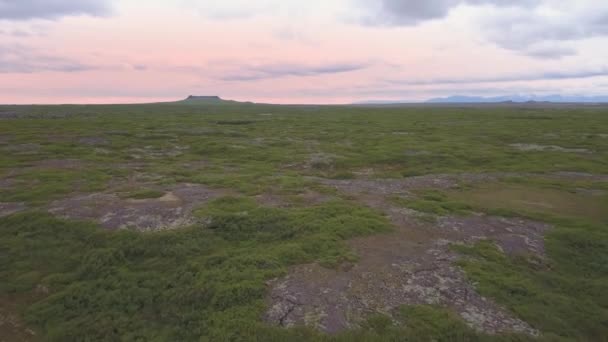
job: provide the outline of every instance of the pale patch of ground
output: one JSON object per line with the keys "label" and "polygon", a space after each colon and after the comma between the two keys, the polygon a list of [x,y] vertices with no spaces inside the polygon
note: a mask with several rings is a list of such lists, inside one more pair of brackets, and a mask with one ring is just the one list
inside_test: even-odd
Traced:
{"label": "pale patch of ground", "polygon": [[377,171],[372,168],[364,168],[352,172],[355,176],[364,178],[373,176],[376,172]]}
{"label": "pale patch of ground", "polygon": [[182,167],[186,169],[194,169],[199,170],[203,169],[208,168],[213,165],[212,164],[212,163],[206,160],[197,160],[193,161],[189,161],[182,164]]}
{"label": "pale patch of ground", "polygon": [[185,151],[190,149],[190,146],[173,145],[168,148],[159,149],[153,146],[146,146],[143,148],[133,148],[128,150],[128,151],[133,159],[138,160],[150,158],[153,159],[158,159],[170,157],[176,157],[182,155]]}
{"label": "pale patch of ground", "polygon": [[546,151],[554,152],[575,153],[592,153],[590,150],[582,148],[567,148],[555,145],[543,145],[535,144],[519,143],[514,144],[510,144],[509,146],[518,150],[527,152]]}
{"label": "pale patch of ground", "polygon": [[364,179],[345,180],[317,179],[322,184],[333,187],[347,194],[364,194],[368,193],[376,196],[399,195],[408,195],[413,190],[417,190],[430,188],[435,189],[451,189],[463,184],[474,182],[479,182],[494,181],[507,174],[436,174],[434,175],[429,175],[410,177],[398,179]]}
{"label": "pale patch of ground", "polygon": [[543,257],[545,253],[544,242],[544,235],[550,227],[546,224],[517,218],[513,218],[495,217],[478,214],[478,215],[463,217],[443,217],[438,220],[438,227],[455,233],[460,237],[453,239],[455,241],[465,243],[474,243],[483,240],[493,240],[503,252],[510,255],[532,254]]}
{"label": "pale patch of ground", "polygon": [[0,217],[7,216],[27,209],[26,205],[22,203],[4,203],[0,202]]}
{"label": "pale patch of ground", "polygon": [[35,339],[35,332],[32,330],[27,328],[21,319],[11,311],[7,310],[0,305],[0,342],[20,342],[31,341]]}
{"label": "pale patch of ground", "polygon": [[8,189],[12,188],[15,184],[15,181],[12,179],[0,179],[0,189]]}
{"label": "pale patch of ground", "polygon": [[36,168],[51,169],[81,169],[88,165],[84,161],[76,159],[43,159],[45,160],[40,160],[33,163],[32,166]]}
{"label": "pale patch of ground", "polygon": [[567,179],[576,179],[596,181],[608,181],[608,175],[601,175],[582,172],[571,172],[564,171],[560,172],[556,172],[553,174],[555,177]]}
{"label": "pale patch of ground", "polygon": [[92,137],[83,137],[78,139],[78,143],[83,145],[92,146],[104,146],[109,145],[110,141],[107,139],[108,138],[91,136]]}
{"label": "pale patch of ground", "polygon": [[310,155],[309,159],[304,166],[304,168],[309,169],[329,169],[334,167],[336,159],[340,157],[334,154],[322,153],[315,153]]}
{"label": "pale patch of ground", "polygon": [[196,222],[192,212],[195,208],[224,195],[225,191],[215,190],[199,185],[183,184],[171,188],[163,197],[152,199],[123,199],[112,193],[97,193],[78,196],[52,202],[49,206],[49,211],[61,217],[76,219],[92,220],[97,222],[103,227],[110,229],[134,229],[142,231],[173,229],[190,225]]}
{"label": "pale patch of ground", "polygon": [[3,147],[2,150],[9,153],[16,155],[34,155],[39,153],[42,147],[40,144],[30,143],[26,143],[24,144],[13,144]]}

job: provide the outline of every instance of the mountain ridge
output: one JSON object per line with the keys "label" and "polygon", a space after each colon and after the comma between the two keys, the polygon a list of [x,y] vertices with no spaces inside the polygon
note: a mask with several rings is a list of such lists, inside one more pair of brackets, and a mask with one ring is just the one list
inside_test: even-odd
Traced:
{"label": "mountain ridge", "polygon": [[489,103],[512,102],[516,103],[537,102],[562,103],[603,103],[608,102],[608,96],[567,96],[556,94],[552,95],[545,95],[541,96],[533,95],[509,95],[489,97],[456,95],[445,97],[433,98],[426,101],[426,103]]}

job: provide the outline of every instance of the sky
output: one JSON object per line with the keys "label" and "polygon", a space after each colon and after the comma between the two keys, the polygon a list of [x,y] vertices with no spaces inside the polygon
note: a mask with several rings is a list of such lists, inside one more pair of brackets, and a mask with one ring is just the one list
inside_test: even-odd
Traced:
{"label": "sky", "polygon": [[275,103],[348,103],[371,100],[422,101],[429,98],[453,95],[495,96],[515,94],[608,96],[608,1],[592,0],[266,0],[0,0],[0,103],[122,103],[176,100],[191,95],[218,95],[227,99]]}

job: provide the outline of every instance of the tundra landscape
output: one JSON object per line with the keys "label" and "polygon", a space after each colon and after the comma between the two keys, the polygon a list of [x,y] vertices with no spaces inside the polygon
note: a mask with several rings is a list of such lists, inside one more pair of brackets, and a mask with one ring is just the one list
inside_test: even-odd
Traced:
{"label": "tundra landscape", "polygon": [[222,342],[398,342],[608,342],[608,1],[588,0],[148,0],[0,0],[0,342],[195,341]]}
{"label": "tundra landscape", "polygon": [[508,341],[601,340],[607,336],[608,236],[608,119],[606,106],[548,106],[543,104],[470,106],[285,106],[242,103],[211,98],[190,98],[180,102],[143,105],[52,106],[0,106],[1,151],[0,217],[0,333],[3,340],[292,340],[475,340]]}

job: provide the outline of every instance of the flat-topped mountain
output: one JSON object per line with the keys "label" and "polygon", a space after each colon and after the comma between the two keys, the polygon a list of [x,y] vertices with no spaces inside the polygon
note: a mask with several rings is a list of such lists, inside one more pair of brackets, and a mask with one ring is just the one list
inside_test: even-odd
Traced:
{"label": "flat-topped mountain", "polygon": [[233,103],[233,101],[228,101],[223,99],[219,96],[204,96],[190,95],[185,99],[177,102],[185,104],[202,105],[220,105],[224,104]]}
{"label": "flat-topped mountain", "polygon": [[201,96],[197,95],[189,95],[188,97],[182,100],[175,102],[176,103],[191,105],[240,105],[253,104],[250,102],[244,102],[229,100],[224,99],[219,96],[215,95],[203,95]]}
{"label": "flat-topped mountain", "polygon": [[190,95],[183,101],[205,101],[216,102],[225,101],[219,96],[202,96]]}

